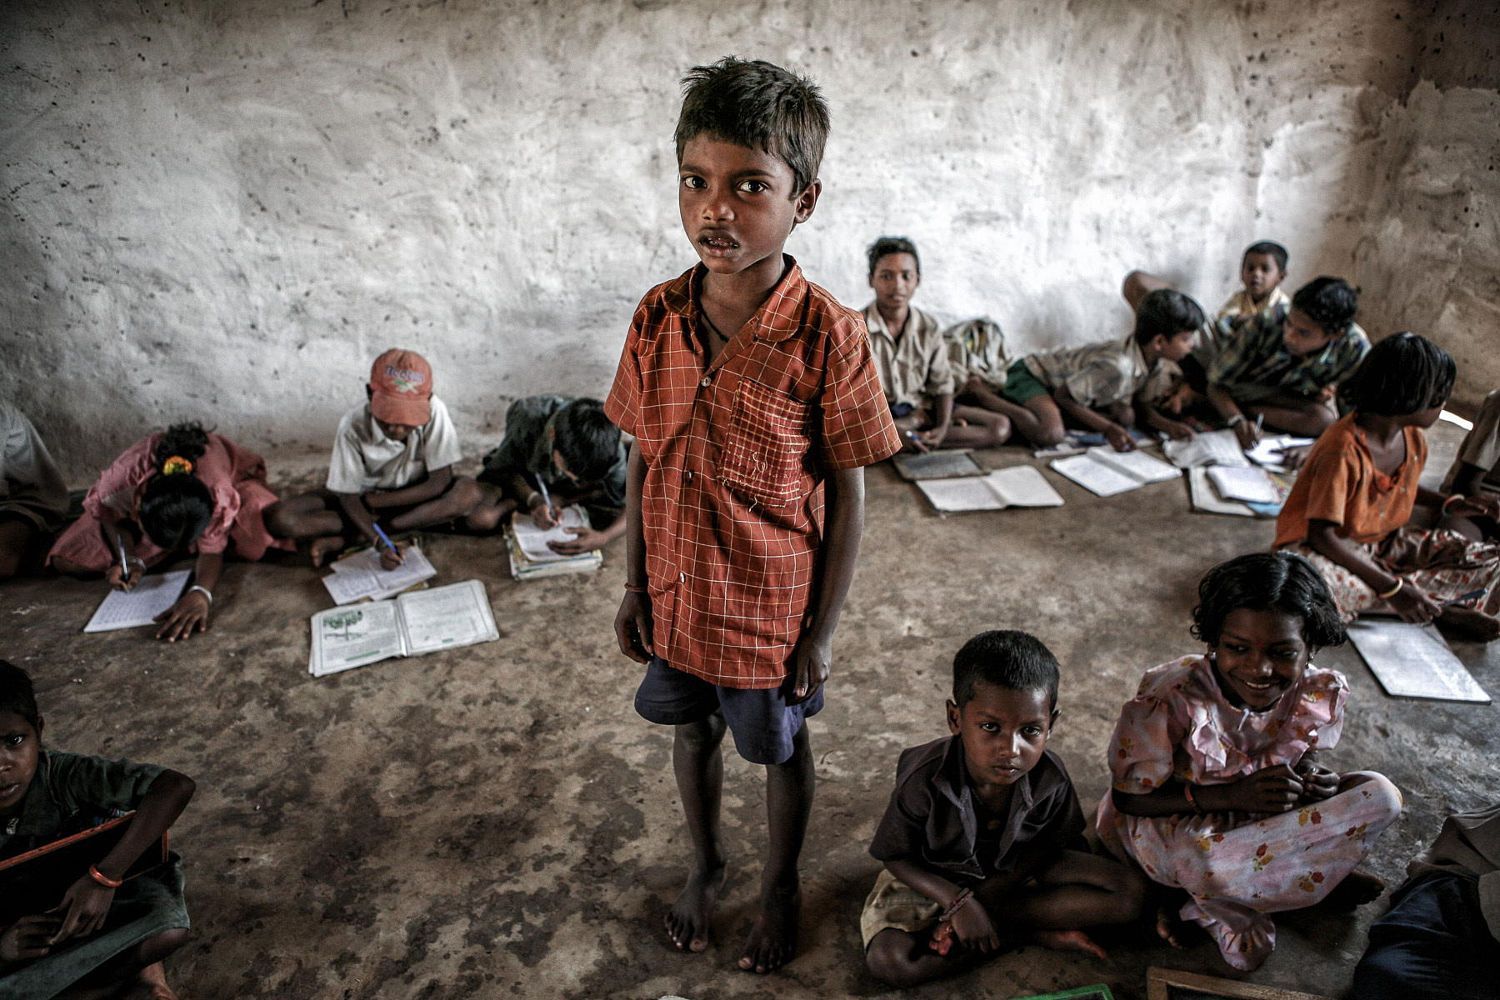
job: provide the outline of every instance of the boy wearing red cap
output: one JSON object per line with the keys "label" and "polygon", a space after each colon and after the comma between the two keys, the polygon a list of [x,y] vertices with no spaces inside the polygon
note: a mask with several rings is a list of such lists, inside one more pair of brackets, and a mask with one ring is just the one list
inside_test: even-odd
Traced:
{"label": "boy wearing red cap", "polygon": [[368,402],[344,415],[336,434],[325,490],[284,500],[266,511],[265,522],[274,535],[308,541],[313,564],[359,537],[382,549],[382,563],[389,569],[400,563],[400,553],[384,545],[374,525],[378,519],[388,533],[439,525],[466,517],[480,499],[480,488],[472,477],[454,475],[452,466],[462,457],[457,435],[445,405],[434,396],[431,365],[417,352],[393,348],[380,355],[373,364],[367,389]]}

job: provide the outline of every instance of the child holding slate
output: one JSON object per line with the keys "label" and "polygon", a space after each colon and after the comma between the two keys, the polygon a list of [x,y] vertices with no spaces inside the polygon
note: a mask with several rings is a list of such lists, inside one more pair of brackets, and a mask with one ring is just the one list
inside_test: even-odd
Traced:
{"label": "child holding slate", "polygon": [[1377,838],[1401,813],[1401,795],[1387,779],[1373,772],[1334,772],[1324,767],[1319,754],[1336,746],[1343,726],[1349,684],[1341,674],[1311,664],[1316,649],[1342,644],[1346,636],[1331,594],[1309,562],[1289,553],[1255,553],[1218,565],[1201,580],[1192,634],[1207,644],[1207,654],[1184,656],[1147,671],[1133,700],[1124,705],[1108,749],[1114,789],[1100,804],[1097,821],[1100,838],[1115,854],[1135,860],[1155,882],[1179,890],[1184,901],[1175,917],[1167,907],[1158,915],[1158,933],[1178,945],[1176,918],[1196,922],[1210,932],[1227,964],[1244,971],[1259,967],[1274,947],[1275,927],[1269,913],[1311,906],[1335,892],[1345,903],[1368,903],[1384,889],[1378,879],[1354,872]]}
{"label": "child holding slate", "polygon": [[1408,622],[1434,622],[1486,642],[1500,636],[1500,543],[1477,541],[1442,525],[1429,530],[1410,523],[1417,506],[1428,508],[1428,524],[1440,514],[1494,518],[1500,511],[1500,499],[1493,495],[1443,494],[1418,485],[1428,452],[1423,430],[1435,423],[1454,385],[1457,367],[1448,353],[1417,334],[1399,333],[1377,343],[1339,392],[1351,412],[1333,424],[1314,444],[1277,520],[1276,548],[1291,547],[1308,558],[1327,582],[1346,622],[1365,612],[1385,606]]}
{"label": "child holding slate", "polygon": [[104,471],[84,499],[84,515],[62,534],[47,557],[50,564],[62,572],[81,575],[105,573],[111,587],[127,591],[136,585],[147,569],[176,555],[190,552],[196,555],[193,584],[162,617],[157,637],[174,641],[208,629],[214,591],[227,553],[251,561],[259,560],[271,547],[290,548],[272,538],[264,523],[264,512],[278,500],[267,485],[264,459],[194,422],[177,424],[134,443]]}
{"label": "child holding slate", "polygon": [[138,860],[157,844],[188,803],[196,789],[191,778],[165,768],[42,749],[43,722],[28,674],[0,659],[0,861],[32,851],[131,810],[135,814],[116,843],[96,861],[78,872],[75,881],[40,899],[5,899],[6,918],[0,919],[0,995],[9,997],[108,996],[135,985],[155,1000],[175,1000],[161,962],[186,941],[188,925],[179,860],[173,855],[166,864],[127,879]]}

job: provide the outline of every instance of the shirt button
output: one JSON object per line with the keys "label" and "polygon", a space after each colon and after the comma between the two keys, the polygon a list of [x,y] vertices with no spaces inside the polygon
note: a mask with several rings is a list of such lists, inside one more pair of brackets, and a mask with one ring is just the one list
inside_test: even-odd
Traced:
{"label": "shirt button", "polygon": [[684,583],[686,579],[685,572],[681,572],[679,575],[679,582]]}
{"label": "shirt button", "polygon": [[706,388],[710,386],[711,380],[709,377],[705,376],[700,382],[700,387]]}

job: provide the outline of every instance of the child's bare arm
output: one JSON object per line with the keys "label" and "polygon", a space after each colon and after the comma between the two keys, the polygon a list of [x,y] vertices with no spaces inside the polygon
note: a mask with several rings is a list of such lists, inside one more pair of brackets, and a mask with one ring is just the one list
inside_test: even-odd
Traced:
{"label": "child's bare arm", "polygon": [[[184,774],[166,769],[152,782],[124,834],[114,848],[93,867],[105,879],[119,882],[135,861],[168,830],[185,808],[195,791],[195,783]],[[62,924],[49,943],[54,944],[75,936],[82,937],[94,933],[103,925],[115,893],[86,871],[68,890],[58,908],[66,912]]]}
{"label": "child's bare arm", "polygon": [[361,535],[373,544],[378,543],[378,538],[373,529],[373,517],[362,496],[358,494],[342,494],[337,494],[342,512],[347,520],[352,524]]}
{"label": "child's bare arm", "polygon": [[931,427],[921,434],[925,444],[929,447],[938,447],[950,429],[953,412],[953,395],[950,393],[938,395],[932,398],[933,420]]}
{"label": "child's bare arm", "polygon": [[1406,622],[1428,622],[1443,612],[1441,606],[1418,588],[1406,585],[1401,577],[1390,573],[1375,563],[1360,549],[1338,534],[1336,524],[1323,520],[1310,520],[1307,544],[1322,556],[1356,576],[1378,594],[1385,594],[1398,587],[1396,593],[1386,599],[1394,611]]}
{"label": "child's bare arm", "polygon": [[[156,621],[163,623],[156,634],[156,638],[171,641],[188,638],[194,631],[207,631],[212,600],[211,595],[216,587],[222,571],[223,553],[199,553],[196,559],[193,579],[194,587],[183,592],[171,608],[156,617]],[[197,589],[208,590],[208,595]]]}
{"label": "child's bare arm", "polygon": [[654,654],[651,601],[647,589],[646,554],[642,515],[642,496],[646,467],[638,442],[631,442],[627,467],[626,510],[623,518],[626,541],[626,590],[614,622],[617,641],[622,653],[640,663],[648,663]]}
{"label": "child's bare arm", "polygon": [[[982,901],[972,895],[966,904],[953,911],[947,920],[960,943],[981,952],[993,951],[1000,946],[999,936]],[[901,882],[942,906],[946,913],[963,893],[962,888],[933,871],[915,863],[903,860],[890,860],[884,863],[888,871]]]}
{"label": "child's bare arm", "polygon": [[1143,414],[1147,425],[1152,429],[1165,433],[1175,439],[1182,440],[1193,437],[1195,433],[1193,427],[1182,421],[1174,420],[1163,413],[1154,405],[1146,401],[1143,395],[1137,394],[1135,401],[1136,412]]}
{"label": "child's bare arm", "polygon": [[452,466],[436,470],[430,470],[426,478],[419,483],[393,490],[374,490],[364,495],[364,502],[372,511],[393,507],[415,505],[442,495],[451,485],[454,480]]}
{"label": "child's bare arm", "polygon": [[833,470],[825,482],[826,525],[813,591],[814,611],[812,622],[799,638],[791,666],[794,678],[792,704],[807,699],[825,682],[831,670],[831,643],[853,576],[864,526],[864,473],[862,468]]}
{"label": "child's bare arm", "polygon": [[1133,449],[1133,442],[1127,429],[1092,408],[1076,401],[1066,387],[1060,387],[1053,392],[1053,397],[1064,416],[1069,418],[1091,430],[1102,433],[1116,450],[1124,451]]}
{"label": "child's bare arm", "polygon": [[1304,792],[1304,783],[1291,767],[1282,764],[1264,768],[1236,781],[1217,784],[1201,784],[1172,781],[1151,792],[1135,794],[1113,789],[1111,796],[1114,807],[1126,816],[1157,817],[1187,813],[1238,811],[1265,813],[1284,812],[1296,806]]}

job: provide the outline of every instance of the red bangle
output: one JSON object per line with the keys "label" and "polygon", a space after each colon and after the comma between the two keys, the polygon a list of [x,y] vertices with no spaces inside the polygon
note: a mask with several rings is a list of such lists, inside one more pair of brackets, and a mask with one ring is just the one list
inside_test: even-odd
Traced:
{"label": "red bangle", "polygon": [[1193,792],[1193,788],[1191,783],[1184,783],[1183,787],[1186,800],[1193,808],[1196,813],[1202,814],[1203,810],[1196,798]]}
{"label": "red bangle", "polygon": [[113,890],[117,890],[124,884],[123,880],[114,880],[105,875],[95,866],[91,865],[89,868],[88,873],[93,880],[101,886]]}

